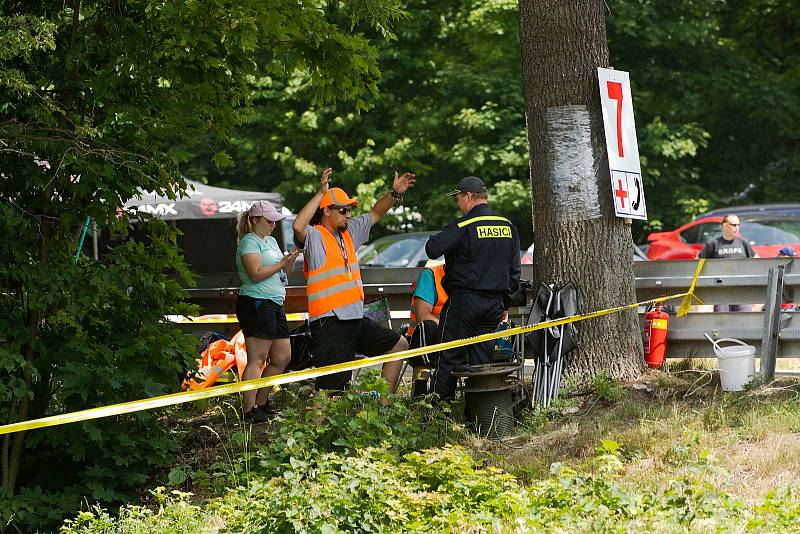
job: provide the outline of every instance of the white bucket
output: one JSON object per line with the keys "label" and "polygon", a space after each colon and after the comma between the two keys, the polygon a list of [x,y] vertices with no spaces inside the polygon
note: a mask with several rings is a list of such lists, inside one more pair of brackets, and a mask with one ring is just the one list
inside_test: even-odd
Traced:
{"label": "white bucket", "polygon": [[[722,391],[741,391],[746,385],[752,381],[755,375],[755,347],[733,338],[723,338],[715,341],[706,335],[713,343],[718,362]],[[731,342],[737,345],[725,347],[719,346],[723,342]]]}

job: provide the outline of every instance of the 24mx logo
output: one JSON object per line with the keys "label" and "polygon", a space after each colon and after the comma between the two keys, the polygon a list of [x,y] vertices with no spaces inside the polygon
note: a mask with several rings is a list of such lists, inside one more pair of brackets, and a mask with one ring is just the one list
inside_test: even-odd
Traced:
{"label": "24mx logo", "polygon": [[140,205],[137,209],[138,212],[142,212],[147,213],[158,216],[172,215],[176,215],[178,214],[175,208],[175,203],[161,203],[156,205],[148,204]]}
{"label": "24mx logo", "polygon": [[240,213],[249,210],[253,203],[249,201],[219,201],[218,204],[220,213]]}

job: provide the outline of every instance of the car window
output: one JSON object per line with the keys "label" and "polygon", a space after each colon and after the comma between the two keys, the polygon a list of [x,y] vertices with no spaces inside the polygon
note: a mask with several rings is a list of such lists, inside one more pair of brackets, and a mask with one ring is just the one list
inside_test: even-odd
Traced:
{"label": "car window", "polygon": [[423,238],[408,238],[393,240],[377,240],[362,251],[359,255],[359,260],[361,264],[376,266],[397,267],[416,266],[416,258],[419,254],[420,250],[424,248],[427,237]]}
{"label": "car window", "polygon": [[722,231],[720,223],[716,222],[711,223],[701,223],[681,232],[680,235],[683,241],[688,244],[704,244],[712,239],[713,239],[722,235]]}
{"label": "car window", "polygon": [[742,237],[749,241],[751,245],[767,245],[790,244],[800,243],[800,221],[742,221],[741,232]]}
{"label": "car window", "polygon": [[282,234],[283,240],[283,248],[284,252],[289,252],[295,248],[293,232],[292,225],[295,219],[295,215],[288,216],[280,222],[280,226]]}

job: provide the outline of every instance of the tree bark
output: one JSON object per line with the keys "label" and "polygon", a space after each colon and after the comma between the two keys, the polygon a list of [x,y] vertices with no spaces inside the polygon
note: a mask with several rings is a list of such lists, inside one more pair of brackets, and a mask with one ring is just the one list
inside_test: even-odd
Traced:
{"label": "tree bark", "polygon": [[[609,66],[603,0],[577,0],[569,2],[549,2],[542,0],[519,0],[520,34],[526,116],[528,130],[535,237],[534,274],[536,281],[563,283],[572,282],[579,290],[579,309],[581,313],[635,302],[631,227],[614,215],[596,68]],[[644,371],[642,342],[635,310],[578,322],[578,348],[567,357],[565,374],[585,383],[601,372],[618,379],[634,379]]]}

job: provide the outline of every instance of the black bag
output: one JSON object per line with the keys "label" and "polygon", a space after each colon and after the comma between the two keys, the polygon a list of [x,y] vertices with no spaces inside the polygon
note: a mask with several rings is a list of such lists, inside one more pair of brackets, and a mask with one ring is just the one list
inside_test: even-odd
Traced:
{"label": "black bag", "polygon": [[520,280],[518,288],[515,292],[511,294],[508,304],[508,307],[522,307],[527,305],[527,293],[526,293],[528,289],[533,289],[533,282],[526,280]]}

